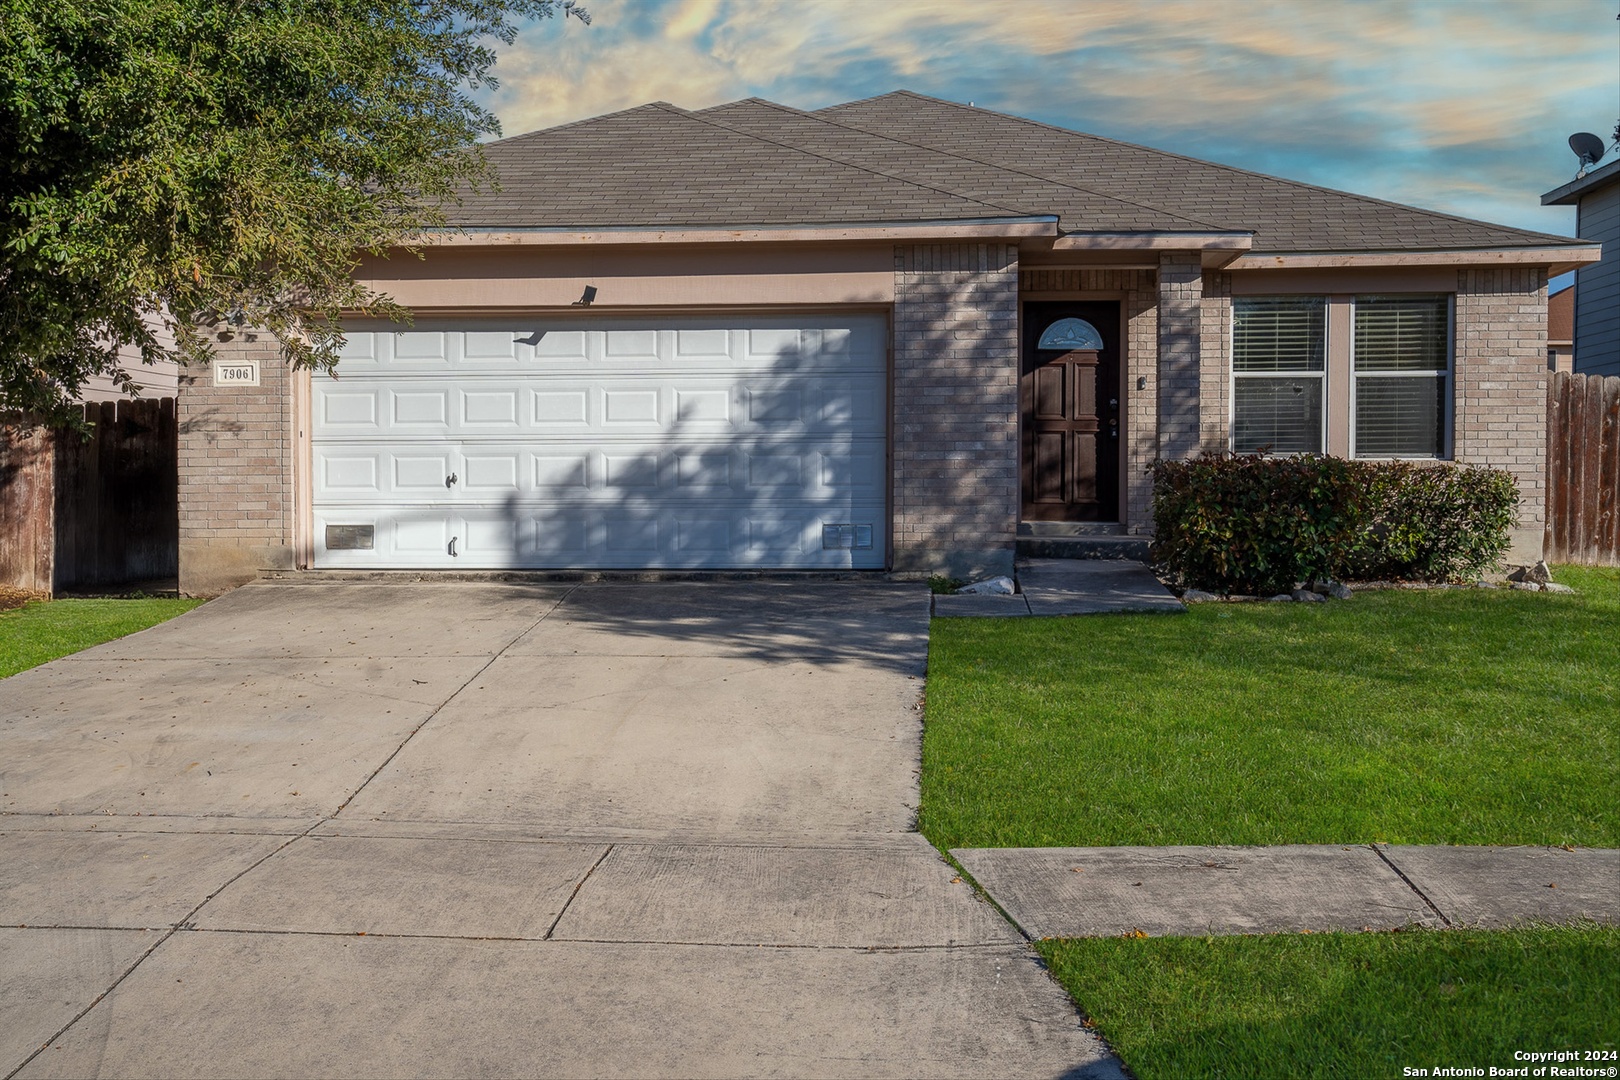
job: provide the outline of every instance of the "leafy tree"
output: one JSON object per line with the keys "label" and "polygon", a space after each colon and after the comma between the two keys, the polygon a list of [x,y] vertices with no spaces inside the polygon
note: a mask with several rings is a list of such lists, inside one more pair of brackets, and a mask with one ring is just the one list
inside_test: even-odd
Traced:
{"label": "leafy tree", "polygon": [[588,14],[569,0],[0,0],[0,313],[0,410],[23,409],[61,417],[87,377],[115,373],[118,347],[134,346],[148,363],[169,354],[189,363],[206,360],[216,335],[243,323],[271,330],[290,363],[319,367],[335,364],[344,310],[400,317],[403,309],[351,278],[360,255],[382,253],[446,222],[444,209],[459,193],[493,181],[477,141],[499,130],[495,117],[476,103],[471,92],[493,85],[494,42],[510,43],[525,19]]}

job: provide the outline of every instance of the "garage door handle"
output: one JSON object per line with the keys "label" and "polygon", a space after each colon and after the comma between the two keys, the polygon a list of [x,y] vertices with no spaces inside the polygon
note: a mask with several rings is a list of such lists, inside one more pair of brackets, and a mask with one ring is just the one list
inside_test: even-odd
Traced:
{"label": "garage door handle", "polygon": [[449,540],[448,553],[451,557],[458,557],[458,554],[456,550],[457,538],[453,537]]}
{"label": "garage door handle", "polygon": [[445,483],[447,488],[448,488],[454,485],[458,482],[458,476],[455,472],[446,477]]}

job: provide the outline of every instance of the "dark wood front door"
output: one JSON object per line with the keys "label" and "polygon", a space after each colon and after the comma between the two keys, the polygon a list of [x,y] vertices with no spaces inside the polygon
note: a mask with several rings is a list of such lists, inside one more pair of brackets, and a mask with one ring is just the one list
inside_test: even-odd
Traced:
{"label": "dark wood front door", "polygon": [[[1119,521],[1118,472],[1121,417],[1118,338],[1119,304],[1111,302],[1032,302],[1025,306],[1020,390],[1022,421],[1022,519],[1038,521]],[[1059,339],[1056,347],[1041,348],[1043,336]]]}

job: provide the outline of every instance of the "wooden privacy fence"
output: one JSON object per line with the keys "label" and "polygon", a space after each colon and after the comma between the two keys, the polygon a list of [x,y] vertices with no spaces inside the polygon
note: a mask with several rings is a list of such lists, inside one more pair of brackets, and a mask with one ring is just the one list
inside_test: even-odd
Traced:
{"label": "wooden privacy fence", "polygon": [[49,429],[17,418],[0,423],[0,584],[44,594],[79,588],[115,586],[175,578],[178,568],[177,433],[174,398],[85,404],[85,419],[93,426],[88,441],[72,430]]}
{"label": "wooden privacy fence", "polygon": [[1620,378],[1559,372],[1552,375],[1549,387],[1547,469],[1546,561],[1620,566],[1620,456]]}

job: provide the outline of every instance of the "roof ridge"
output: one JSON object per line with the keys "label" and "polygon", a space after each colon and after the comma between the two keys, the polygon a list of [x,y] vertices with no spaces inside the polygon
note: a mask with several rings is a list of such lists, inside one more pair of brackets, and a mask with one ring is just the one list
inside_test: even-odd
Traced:
{"label": "roof ridge", "polygon": [[[1216,231],[1253,234],[1255,230],[1247,227],[1238,228],[1200,219],[1150,203],[1127,198],[1063,180],[971,156],[967,154],[901,138],[885,132],[876,132],[844,121],[821,115],[821,111],[804,111],[765,100],[764,104],[876,138],[881,138],[900,145],[924,149],[965,161],[969,161],[1013,175],[1029,178],[1149,211]],[[906,96],[927,100],[937,100],[905,90],[898,90],[864,100],[871,101],[883,97]]]}
{"label": "roof ridge", "polygon": [[664,101],[654,101],[612,112],[522,133],[517,135],[507,136],[478,145],[486,148],[558,132],[612,118],[645,111],[670,111],[685,115],[692,115],[689,111]]}
{"label": "roof ridge", "polygon": [[[786,142],[747,131],[713,117],[682,110],[683,114],[690,119],[726,130],[745,137],[840,165],[844,167],[979,205],[992,210],[998,210],[1022,217],[1053,217],[1051,213],[1041,213],[991,202],[913,179],[857,164]],[[764,104],[788,111],[799,112],[773,102],[759,99]]]}
{"label": "roof ridge", "polygon": [[885,94],[826,108],[840,108],[878,100],[885,97],[906,97],[967,111],[988,113],[1023,124],[1112,145],[1155,154],[1233,173],[1255,177],[1299,189],[1328,193],[1377,205],[1418,213],[1433,218],[1489,228],[1545,240],[1567,241],[1572,238],[1527,230],[1357,193],[1291,179],[1240,167],[1076,130],[1012,114],[900,89]]}

